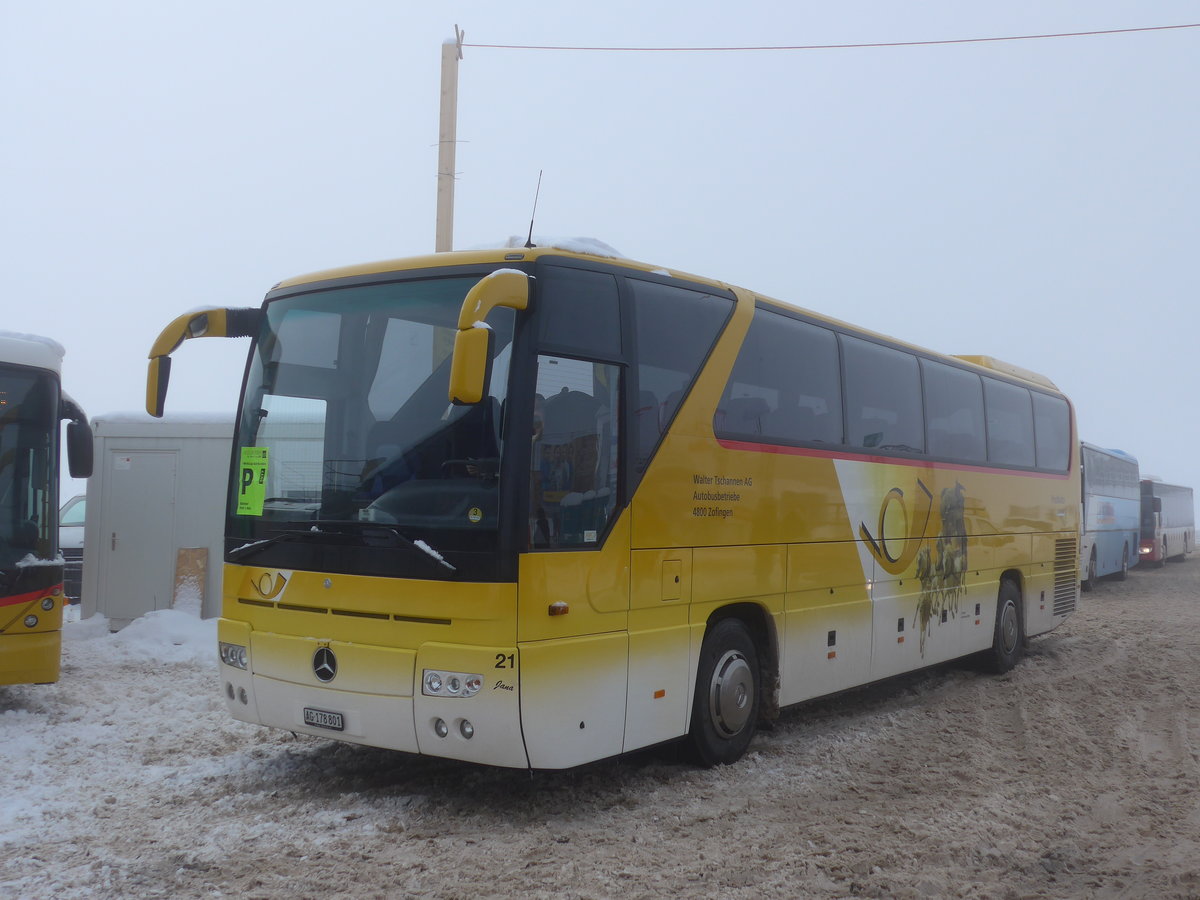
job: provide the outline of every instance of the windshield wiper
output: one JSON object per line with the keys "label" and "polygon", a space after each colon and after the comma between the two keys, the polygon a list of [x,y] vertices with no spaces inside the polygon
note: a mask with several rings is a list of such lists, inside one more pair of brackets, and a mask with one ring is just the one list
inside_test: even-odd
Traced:
{"label": "windshield wiper", "polygon": [[[451,571],[457,571],[456,567],[448,562],[442,555],[424,541],[411,539],[392,527],[375,524],[363,528],[362,536],[365,543],[375,546],[386,546],[397,541],[422,552],[425,558]],[[371,543],[378,540],[383,534],[396,540],[388,540],[378,543]]]}
{"label": "windshield wiper", "polygon": [[227,560],[233,562],[255,553],[272,545],[311,537],[315,534],[323,534],[314,527],[311,531],[287,531],[266,539],[253,542],[234,549],[226,554]]}
{"label": "windshield wiper", "polygon": [[270,545],[322,535],[334,534],[358,536],[367,546],[384,547],[402,544],[419,551],[422,558],[451,571],[458,571],[442,555],[423,541],[410,539],[393,527],[376,523],[341,520],[305,520],[304,524],[311,526],[309,530],[286,531],[273,537],[239,547],[227,554],[228,561],[236,561]]}

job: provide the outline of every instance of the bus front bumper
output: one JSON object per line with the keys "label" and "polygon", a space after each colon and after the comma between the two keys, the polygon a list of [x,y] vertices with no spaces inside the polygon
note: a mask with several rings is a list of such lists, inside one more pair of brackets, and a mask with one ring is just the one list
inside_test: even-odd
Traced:
{"label": "bus front bumper", "polygon": [[[529,767],[520,725],[519,692],[515,668],[516,648],[485,648],[444,643],[425,643],[416,651],[345,642],[327,641],[252,631],[245,623],[220,618],[217,631],[222,647],[245,648],[245,668],[236,650],[223,653],[220,669],[222,693],[231,716],[239,720],[347,742],[504,767]],[[478,675],[478,688],[449,694],[450,681]],[[441,696],[423,692],[427,673],[435,673],[443,684]]]}

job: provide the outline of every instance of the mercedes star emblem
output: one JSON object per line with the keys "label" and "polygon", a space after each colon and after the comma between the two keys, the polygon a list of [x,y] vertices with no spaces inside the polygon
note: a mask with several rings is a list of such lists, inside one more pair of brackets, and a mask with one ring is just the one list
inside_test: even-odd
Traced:
{"label": "mercedes star emblem", "polygon": [[314,673],[319,681],[327,683],[333,680],[337,673],[337,662],[335,654],[329,647],[320,647],[314,655],[312,664]]}

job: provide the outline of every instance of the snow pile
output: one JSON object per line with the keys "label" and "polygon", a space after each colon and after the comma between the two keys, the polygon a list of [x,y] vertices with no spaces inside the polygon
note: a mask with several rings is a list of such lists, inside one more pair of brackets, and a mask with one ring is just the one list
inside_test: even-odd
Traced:
{"label": "snow pile", "polygon": [[108,619],[100,614],[78,622],[65,622],[63,630],[63,639],[67,649],[65,658],[75,661],[93,661],[100,658],[119,656],[123,659],[177,663],[190,662],[209,663],[215,668],[217,659],[216,644],[216,619],[200,620],[197,604],[189,601],[188,593],[183,591],[178,608],[153,611],[138,618],[118,632],[111,632]]}

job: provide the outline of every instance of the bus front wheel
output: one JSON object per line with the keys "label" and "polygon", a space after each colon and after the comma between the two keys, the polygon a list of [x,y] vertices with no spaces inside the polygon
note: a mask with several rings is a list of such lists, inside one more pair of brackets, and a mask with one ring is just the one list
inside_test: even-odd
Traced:
{"label": "bus front wheel", "polygon": [[736,619],[724,619],[717,623],[705,638],[700,654],[689,736],[689,740],[695,761],[706,767],[731,764],[743,755],[755,733],[759,708],[760,669],[755,644],[744,624]]}
{"label": "bus front wheel", "polygon": [[1016,584],[1011,579],[1001,582],[998,597],[996,618],[992,648],[985,652],[983,660],[984,666],[988,671],[998,674],[1006,672],[1013,668],[1024,652],[1025,640],[1020,592]]}

